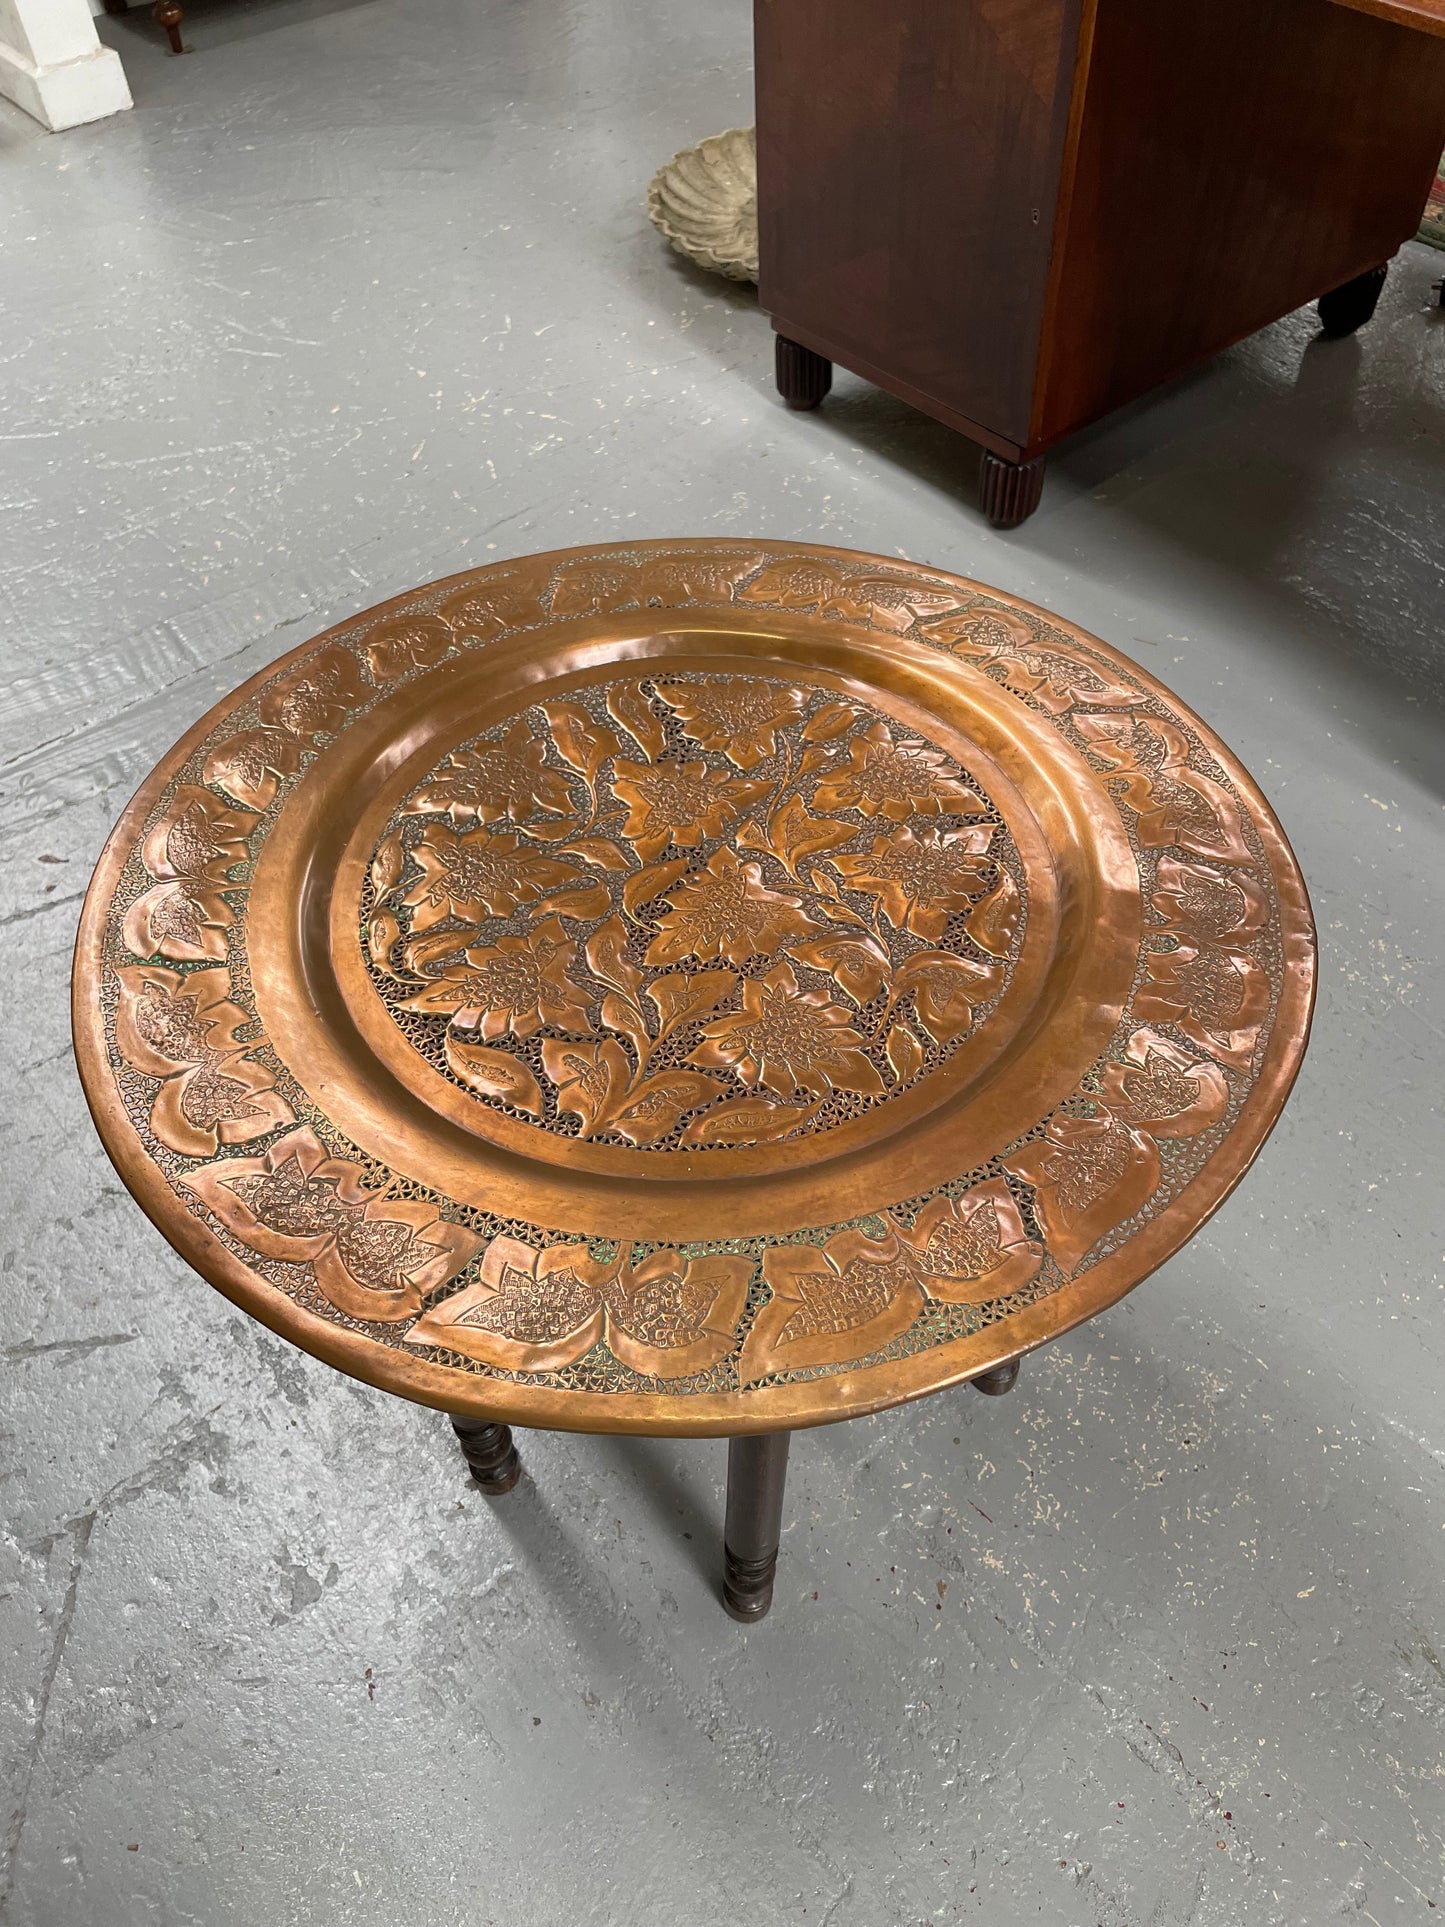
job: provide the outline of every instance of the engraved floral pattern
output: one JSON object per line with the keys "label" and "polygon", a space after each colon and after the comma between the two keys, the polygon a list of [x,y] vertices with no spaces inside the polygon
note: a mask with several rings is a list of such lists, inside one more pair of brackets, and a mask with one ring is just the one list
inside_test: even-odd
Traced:
{"label": "engraved floral pattern", "polygon": [[184,973],[150,966],[129,966],[118,970],[120,991],[116,1022],[118,1047],[132,1067],[161,1081],[149,1113],[150,1130],[169,1148],[189,1157],[214,1156],[220,1145],[246,1143],[293,1119],[291,1107],[275,1092],[273,1074],[251,1057],[236,1035],[250,1020],[230,998],[229,972],[221,966]]}
{"label": "engraved floral pattern", "polygon": [[468,1263],[482,1242],[474,1233],[440,1218],[433,1206],[386,1196],[367,1187],[355,1162],[330,1157],[310,1127],[301,1127],[275,1143],[263,1156],[216,1162],[184,1175],[180,1182],[202,1200],[219,1222],[252,1249],[266,1256],[309,1265],[319,1288],[337,1309],[352,1318],[386,1322],[405,1320],[420,1311],[424,1297]]}
{"label": "engraved floral pattern", "polygon": [[816,788],[814,803],[823,810],[856,809],[867,818],[881,814],[899,824],[918,814],[974,813],[984,809],[983,801],[949,769],[947,756],[917,740],[896,738],[888,726],[880,720],[852,737],[847,764],[832,771]]}
{"label": "engraved floral pattern", "polygon": [[160,956],[182,962],[223,961],[227,954],[226,934],[235,918],[225,891],[231,869],[247,857],[247,839],[257,820],[254,811],[229,807],[210,791],[187,785],[179,787],[169,808],[141,842],[141,861],[150,875],[159,880],[128,905],[121,931],[127,949],[137,957]]}
{"label": "engraved floral pattern", "polygon": [[[371,861],[365,949],[388,1002],[396,1011],[450,1020],[423,1050],[462,1088],[551,1130],[649,1148],[742,1148],[840,1122],[922,1077],[970,1031],[1001,990],[1023,938],[1023,896],[1002,859],[1012,845],[990,804],[944,751],[894,727],[849,696],[743,675],[661,680],[625,675],[544,703],[452,753],[403,803]],[[504,787],[505,811],[483,793],[490,775]]]}
{"label": "engraved floral pattern", "polygon": [[424,1315],[406,1335],[409,1345],[442,1347],[489,1364],[532,1371],[559,1369],[584,1356],[600,1341],[635,1371],[669,1379],[704,1369],[730,1351],[753,1269],[749,1261],[726,1255],[688,1259],[673,1249],[654,1252],[636,1264],[621,1253],[610,1259],[596,1258],[586,1243],[565,1244],[538,1251],[511,1237],[498,1237],[489,1245],[477,1279]]}
{"label": "engraved floral pattern", "polygon": [[767,787],[727,776],[701,761],[660,760],[654,765],[618,758],[615,762],[611,789],[628,810],[621,832],[646,863],[654,862],[671,841],[690,849],[707,838],[721,837]]}
{"label": "engraved floral pattern", "polygon": [[1059,1113],[1049,1121],[1042,1140],[1025,1145],[1005,1159],[1007,1170],[1036,1188],[1036,1208],[1047,1234],[1049,1251],[1065,1274],[1070,1276],[1103,1233],[1138,1211],[1158,1187],[1161,1173],[1158,1139],[1196,1135],[1221,1120],[1228,1102],[1228,1083],[1218,1065],[1195,1057],[1161,1033],[1143,1027],[1132,1033],[1121,1059],[1104,1067],[1101,1098],[1084,1090],[1076,1095],[1082,1114]]}
{"label": "engraved floral pattern", "polygon": [[994,834],[991,824],[947,832],[927,828],[917,833],[906,823],[887,836],[876,837],[868,853],[829,857],[829,862],[850,885],[877,897],[884,915],[893,926],[935,942],[943,935],[950,918],[987,890],[991,874],[982,859],[989,848]]}
{"label": "engraved floral pattern", "polygon": [[1016,1201],[1004,1182],[994,1178],[957,1197],[931,1199],[910,1227],[885,1212],[881,1237],[850,1228],[821,1243],[776,1244],[764,1254],[763,1271],[772,1294],[744,1344],[739,1370],[745,1384],[782,1371],[836,1363],[877,1349],[907,1330],[926,1310],[929,1302],[980,1303],[1020,1289],[1038,1274],[1043,1248],[1028,1236]]}
{"label": "engraved floral pattern", "polygon": [[689,1061],[705,1069],[730,1069],[748,1086],[761,1086],[786,1099],[803,1092],[821,1098],[832,1089],[853,1090],[873,1096],[883,1093],[883,1080],[862,1049],[863,1039],[844,1010],[830,1002],[822,990],[802,990],[788,962],[782,961],[763,977],[743,982],[741,1010],[702,1025],[702,1040]]}
{"label": "engraved floral pattern", "polygon": [[[679,1384],[732,1358],[745,1387],[793,1371],[835,1370],[905,1337],[925,1311],[1058,1287],[1173,1197],[1167,1162],[1195,1171],[1226,1129],[1266,1052],[1280,977],[1275,895],[1244,801],[1182,718],[1065,630],[922,572],[739,549],[514,563],[311,651],[262,690],[243,725],[218,728],[161,802],[133,850],[148,879],[116,896],[107,984],[126,1105],[172,1153],[210,1164],[175,1177],[240,1247],[306,1270],[341,1317],[393,1329],[476,1310],[467,1339],[414,1337],[485,1367],[563,1372],[597,1347],[634,1371]],[[1007,1155],[1002,1178],[760,1252],[767,1299],[750,1324],[744,1306],[755,1260],[492,1238],[477,1278],[448,1300],[435,1297],[487,1242],[327,1149],[278,1091],[231,957],[245,902],[252,832],[336,733],[385,686],[516,628],[660,601],[805,610],[953,651],[1088,747],[1152,878],[1139,977],[1118,1043],[1068,1100]],[[1020,869],[986,795],[942,752],[842,694],[751,676],[648,677],[637,663],[596,701],[569,694],[455,751],[403,806],[374,859],[363,940],[393,1008],[435,1024],[441,1060],[463,1088],[547,1127],[648,1148],[725,1149],[786,1141],[928,1074],[999,996],[1028,932]],[[222,1157],[279,1131],[268,1149]]]}
{"label": "engraved floral pattern", "polygon": [[648,947],[647,962],[657,967],[689,959],[705,962],[721,959],[739,968],[754,957],[772,957],[786,940],[810,935],[817,927],[803,909],[800,898],[765,886],[760,862],[741,862],[729,848],[718,850],[704,870],[690,873],[666,896],[672,908],[657,918],[658,934]]}
{"label": "engraved floral pattern", "polygon": [[687,733],[705,748],[721,751],[741,769],[750,769],[776,753],[778,731],[799,719],[806,702],[802,690],[747,676],[707,678],[696,683],[661,683],[657,693],[672,708]]}
{"label": "engraved floral pattern", "polygon": [[525,845],[516,833],[479,830],[460,836],[441,824],[433,826],[412,853],[424,876],[401,900],[413,912],[411,928],[421,933],[452,917],[479,924],[487,917],[507,917],[524,904],[533,904],[550,892],[585,883],[585,875],[575,867]]}
{"label": "engraved floral pattern", "polygon": [[564,815],[572,805],[571,789],[563,773],[546,765],[546,742],[534,735],[524,719],[519,719],[500,741],[460,751],[448,757],[437,777],[413,798],[409,808],[414,812],[445,812],[458,822],[470,817],[487,824],[504,817],[519,821],[538,811]]}
{"label": "engraved floral pattern", "polygon": [[559,921],[551,918],[522,936],[501,936],[496,943],[468,949],[462,962],[446,965],[427,987],[407,1000],[402,1008],[428,1013],[445,1012],[458,1029],[475,1030],[485,1041],[504,1036],[529,1037],[545,1026],[565,1031],[590,1029],[591,1001],[586,990],[570,973],[578,948]]}

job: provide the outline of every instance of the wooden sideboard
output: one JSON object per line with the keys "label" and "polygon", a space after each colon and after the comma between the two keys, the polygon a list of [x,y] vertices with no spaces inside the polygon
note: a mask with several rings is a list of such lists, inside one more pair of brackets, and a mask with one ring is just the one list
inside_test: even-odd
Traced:
{"label": "wooden sideboard", "polygon": [[778,387],[794,407],[821,402],[836,361],[982,444],[981,502],[995,526],[1016,526],[1038,505],[1046,451],[1064,436],[1313,299],[1327,333],[1348,334],[1372,313],[1390,257],[1415,230],[1445,138],[1445,0],[912,0],[755,0],[761,301],[778,334]]}

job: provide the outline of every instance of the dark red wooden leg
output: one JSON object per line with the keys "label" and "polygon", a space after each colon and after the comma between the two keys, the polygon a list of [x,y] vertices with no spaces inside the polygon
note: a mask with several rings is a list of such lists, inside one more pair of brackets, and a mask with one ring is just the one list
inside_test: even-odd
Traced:
{"label": "dark red wooden leg", "polygon": [[730,1440],[724,1552],[723,1604],[730,1617],[746,1623],[762,1619],[770,1609],[781,1528],[790,1432],[737,1437]]}
{"label": "dark red wooden leg", "polygon": [[992,1396],[1001,1396],[1012,1390],[1018,1379],[1020,1371],[1020,1360],[1014,1359],[1003,1365],[982,1373],[970,1381],[976,1391]]}
{"label": "dark red wooden leg", "polygon": [[1041,456],[1024,463],[1012,462],[985,449],[981,454],[979,484],[980,504],[991,526],[1005,530],[1020,525],[1035,511],[1040,501],[1044,482],[1045,458]]}
{"label": "dark red wooden leg", "polygon": [[800,410],[816,409],[831,388],[833,366],[830,360],[781,334],[775,336],[775,360],[776,384],[780,394],[790,408]]}
{"label": "dark red wooden leg", "polygon": [[1388,267],[1382,266],[1358,276],[1324,295],[1316,305],[1322,331],[1326,336],[1339,338],[1349,335],[1372,318],[1385,283]]}
{"label": "dark red wooden leg", "polygon": [[487,1494],[500,1495],[512,1490],[520,1476],[520,1462],[509,1427],[453,1415],[452,1423],[474,1480]]}
{"label": "dark red wooden leg", "polygon": [[169,39],[171,52],[178,55],[186,51],[181,40],[180,25],[183,18],[183,10],[176,0],[155,0],[152,12],[153,19],[165,29]]}

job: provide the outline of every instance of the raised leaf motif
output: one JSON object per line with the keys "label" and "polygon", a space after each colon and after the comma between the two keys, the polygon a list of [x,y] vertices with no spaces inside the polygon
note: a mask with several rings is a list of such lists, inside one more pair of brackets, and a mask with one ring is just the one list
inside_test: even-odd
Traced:
{"label": "raised leaf motif", "polygon": [[936,1197],[925,1204],[910,1230],[899,1229],[900,1247],[913,1258],[922,1285],[929,1297],[949,1303],[980,1303],[1016,1292],[1038,1274],[1042,1261],[1042,1247],[1027,1234],[1018,1206],[1004,1179],[990,1179],[956,1198]]}
{"label": "raised leaf motif", "polygon": [[1008,871],[1000,869],[997,883],[974,907],[966,920],[965,929],[974,943],[994,957],[1006,957],[1011,950],[1023,915],[1022,899],[1016,883]]}
{"label": "raised leaf motif", "polygon": [[204,766],[204,780],[254,810],[265,810],[274,801],[282,778],[297,773],[301,767],[302,745],[293,733],[278,727],[254,727],[227,738],[210,753]]}
{"label": "raised leaf motif", "polygon": [[654,900],[688,870],[688,859],[680,858],[647,866],[630,876],[623,890],[623,904],[625,909],[634,916],[642,906]]}
{"label": "raised leaf motif", "polygon": [[555,617],[575,617],[595,614],[629,605],[639,600],[639,581],[635,569],[628,563],[586,559],[564,565],[554,578],[550,599],[551,614]]}
{"label": "raised leaf motif", "polygon": [[420,615],[389,619],[367,633],[365,654],[373,681],[382,685],[416,668],[429,668],[441,661],[451,648],[453,639],[450,625],[439,616]]}
{"label": "raised leaf motif", "polygon": [[443,600],[437,613],[462,644],[489,641],[516,627],[538,624],[544,614],[539,600],[551,575],[551,564],[546,558],[529,558],[516,563],[500,566]]}
{"label": "raised leaf motif", "polygon": [[629,859],[616,842],[608,838],[596,836],[579,836],[568,839],[564,852],[560,853],[569,860],[578,859],[609,873],[626,872],[630,868]]}
{"label": "raised leaf motif", "polygon": [[506,1052],[480,1044],[454,1030],[448,1030],[445,1041],[445,1057],[448,1067],[468,1087],[538,1118],[543,1117],[545,1106],[542,1091],[532,1070],[523,1060]]}
{"label": "raised leaf motif", "polygon": [[122,922],[122,938],[127,949],[141,959],[159,955],[177,961],[224,961],[227,956],[226,930],[233,926],[236,917],[220,891],[201,882],[185,879],[157,884],[137,898],[128,908]]}
{"label": "raised leaf motif", "polygon": [[1072,1275],[1094,1244],[1109,1229],[1141,1208],[1159,1184],[1161,1165],[1154,1138],[1126,1125],[1101,1106],[1092,1118],[1059,1114],[1050,1121],[1043,1140],[1027,1143],[1004,1159],[1007,1170],[1035,1187],[1035,1209],[1045,1231],[1048,1251],[1065,1275]]}
{"label": "raised leaf motif", "polygon": [[890,1028],[886,1042],[885,1052],[895,1079],[900,1085],[908,1082],[917,1075],[924,1062],[923,1048],[916,1036],[905,1024],[896,1023]]}
{"label": "raised leaf motif", "polygon": [[685,1023],[699,1019],[713,1010],[731,994],[739,981],[732,971],[714,969],[687,973],[679,972],[656,978],[647,986],[646,995],[658,1010],[661,1026],[660,1035],[665,1035]]}
{"label": "raised leaf motif", "polygon": [[1192,1136],[1219,1122],[1228,1107],[1229,1093],[1227,1079],[1216,1064],[1193,1057],[1174,1041],[1148,1028],[1139,1028],[1128,1041],[1123,1062],[1109,1063],[1100,1078],[1103,1097],[1114,1114],[1129,1125],[1147,1130],[1154,1139]]}
{"label": "raised leaf motif", "polygon": [[649,1376],[671,1380],[706,1370],[730,1352],[754,1268],[752,1260],[725,1254],[690,1259],[671,1247],[650,1254],[638,1264],[623,1254],[607,1262],[594,1258],[587,1244],[554,1245],[539,1251],[505,1235],[489,1244],[477,1277],[424,1314],[405,1336],[408,1345],[438,1347],[508,1370],[539,1372],[561,1369],[583,1357],[602,1339],[625,1366]]}
{"label": "raised leaf motif", "polygon": [[368,956],[374,967],[385,974],[394,975],[393,954],[395,947],[401,940],[401,928],[397,918],[391,911],[379,911],[371,918],[367,926],[366,936]]}
{"label": "raised leaf motif", "polygon": [[609,1037],[593,1043],[546,1037],[542,1043],[543,1068],[557,1089],[556,1102],[558,1110],[578,1116],[584,1138],[599,1128],[630,1081],[632,1067],[621,1045]]}
{"label": "raised leaf motif", "polygon": [[647,1146],[668,1135],[686,1112],[706,1104],[721,1094],[723,1088],[718,1081],[697,1071],[679,1067],[657,1072],[631,1085],[626,1097],[608,1117],[608,1128],[639,1146]]}
{"label": "raised leaf motif", "polygon": [[406,869],[406,852],[401,833],[395,830],[383,838],[374,855],[370,866],[369,875],[374,898],[379,902],[399,883]]}
{"label": "raised leaf motif", "polygon": [[775,1142],[807,1126],[818,1109],[817,1103],[785,1103],[757,1094],[737,1098],[714,1106],[686,1127],[679,1142],[683,1148],[710,1146],[738,1147]]}
{"label": "raised leaf motif", "polygon": [[416,1314],[425,1296],[465,1266],[481,1245],[481,1239],[464,1227],[442,1220],[431,1204],[380,1195],[366,1186],[359,1167],[350,1160],[331,1158],[310,1127],[300,1127],[272,1145],[262,1156],[211,1163],[179,1179],[238,1240],[267,1258],[311,1265],[317,1286],[346,1317],[373,1322],[398,1322]]}
{"label": "raised leaf motif", "polygon": [[1136,833],[1144,848],[1177,847],[1204,857],[1242,865],[1250,862],[1239,807],[1224,786],[1189,765],[1190,740],[1178,726],[1151,716],[1079,713],[1074,725],[1108,768],[1117,773],[1114,787],[1121,800],[1137,816]]}
{"label": "raised leaf motif", "polygon": [[894,979],[894,995],[898,1000],[911,995],[920,1022],[937,1043],[945,1046],[972,1029],[975,1005],[986,1000],[994,991],[1001,975],[997,967],[983,965],[939,949],[918,951],[897,968]]}
{"label": "raised leaf motif", "polygon": [[880,1240],[853,1229],[833,1235],[822,1247],[807,1243],[771,1246],[764,1254],[763,1271],[773,1296],[759,1313],[741,1352],[738,1373],[743,1384],[752,1384],[774,1372],[831,1364],[865,1356],[907,1331],[927,1307],[913,1264],[893,1233]]}
{"label": "raised leaf motif", "polygon": [[808,719],[802,730],[803,739],[809,742],[828,743],[844,734],[860,720],[864,712],[856,705],[844,699],[835,698],[824,701]]}
{"label": "raised leaf motif", "polygon": [[812,815],[798,795],[792,793],[772,814],[765,828],[753,820],[743,826],[736,838],[737,848],[751,848],[773,855],[795,878],[799,877],[801,866],[851,841],[856,834],[856,826],[836,819]]}
{"label": "raised leaf motif", "polygon": [[355,656],[345,647],[331,646],[318,650],[272,685],[260,701],[261,723],[274,726],[308,740],[320,732],[334,733],[344,726],[353,708],[369,694]]}
{"label": "raised leaf motif", "polygon": [[641,1060],[648,1052],[653,1041],[644,1015],[634,1002],[614,991],[609,991],[604,997],[600,1006],[600,1021],[606,1027],[620,1033],[631,1041]]}
{"label": "raised leaf motif", "polygon": [[629,955],[629,933],[620,919],[614,916],[598,927],[587,940],[584,951],[587,964],[593,975],[634,1001],[642,985],[644,973],[631,961]]}
{"label": "raised leaf motif", "polygon": [[214,1155],[220,1145],[246,1143],[295,1118],[290,1106],[275,1092],[273,1074],[250,1056],[236,1035],[250,1020],[230,998],[229,972],[223,968],[202,969],[186,974],[145,965],[118,968],[119,998],[116,1016],[116,1042],[131,1067],[162,1081],[150,1107],[149,1124],[158,1140],[188,1158]]}
{"label": "raised leaf motif", "polygon": [[791,945],[788,954],[797,961],[830,976],[853,1002],[860,1007],[870,1003],[891,980],[892,968],[887,952],[870,936],[835,934],[808,943]]}
{"label": "raised leaf motif", "polygon": [[666,739],[662,722],[654,711],[639,682],[614,683],[608,690],[606,704],[609,714],[633,740],[647,761],[655,761],[662,753]]}
{"label": "raised leaf motif", "polygon": [[533,913],[537,915],[553,915],[582,922],[591,921],[606,914],[612,905],[612,895],[603,883],[584,883],[579,885],[571,885],[555,893],[536,905]]}
{"label": "raised leaf motif", "polygon": [[619,750],[618,736],[594,722],[585,708],[574,702],[554,701],[540,705],[551,729],[554,744],[565,760],[592,784],[604,762]]}

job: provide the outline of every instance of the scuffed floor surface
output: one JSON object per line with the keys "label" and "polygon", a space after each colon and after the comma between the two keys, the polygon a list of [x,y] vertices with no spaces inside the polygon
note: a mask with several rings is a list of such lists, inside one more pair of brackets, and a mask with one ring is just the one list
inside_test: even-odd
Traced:
{"label": "scuffed floor surface", "polygon": [[[974,512],[971,448],[849,377],[817,417],[789,416],[772,397],[770,335],[750,293],[689,272],[645,226],[645,179],[680,144],[752,117],[743,0],[197,2],[175,61],[142,10],[101,25],[128,65],[137,111],[61,138],[0,119],[0,592],[6,653],[0,723],[3,1118],[3,1876],[6,1927],[706,1927],[725,1920],[858,1927],[978,1920],[996,1927],[1294,1927],[1445,1919],[1445,1472],[1442,1127],[1442,418],[1445,330],[1424,308],[1445,258],[1407,247],[1370,329],[1328,344],[1301,312],[1059,456],[1039,515],[1015,536],[992,535]],[[1322,926],[1322,983],[1313,1049],[1285,1121],[1240,1192],[1186,1251],[1124,1304],[1030,1363],[1011,1399],[955,1395],[797,1442],[774,1617],[745,1632],[715,1602],[723,1447],[524,1436],[527,1480],[496,1504],[469,1488],[445,1421],[341,1379],[250,1324],[186,1271],[121,1191],[91,1130],[68,1051],[65,985],[79,898],[106,831],[152,760],[221,692],[331,619],[488,556],[633,533],[764,534],[894,550],[1036,598],[1120,645],[1205,713],[1260,776],[1297,845]]]}

